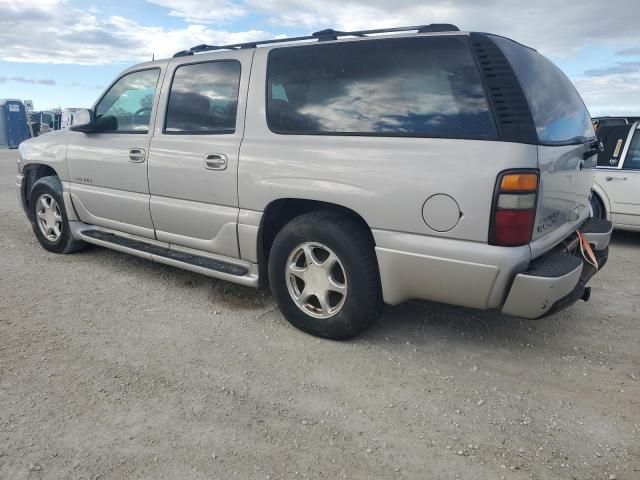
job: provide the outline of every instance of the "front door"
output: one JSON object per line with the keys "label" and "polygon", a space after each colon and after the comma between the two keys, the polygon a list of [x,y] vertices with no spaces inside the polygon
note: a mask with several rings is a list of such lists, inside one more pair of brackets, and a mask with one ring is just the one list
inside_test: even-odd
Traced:
{"label": "front door", "polygon": [[82,221],[145,237],[154,238],[154,232],[149,209],[149,192],[147,176],[147,156],[152,129],[151,122],[155,113],[162,68],[158,67],[128,73],[118,79],[95,106],[96,131],[91,133],[69,132],[70,137],[67,155],[70,183],[70,191],[75,209]]}
{"label": "front door", "polygon": [[625,225],[640,226],[640,131],[635,127],[633,136],[626,150],[622,162],[622,168],[615,170],[607,170],[605,175],[606,189],[611,201],[612,219],[613,223]]}
{"label": "front door", "polygon": [[169,67],[160,103],[167,106],[165,112],[159,114],[149,153],[149,167],[150,209],[158,240],[233,257],[239,257],[236,227],[238,212],[237,177],[238,154],[243,133],[246,94],[253,51],[228,52],[224,57],[211,61],[199,61],[191,56],[174,59]]}

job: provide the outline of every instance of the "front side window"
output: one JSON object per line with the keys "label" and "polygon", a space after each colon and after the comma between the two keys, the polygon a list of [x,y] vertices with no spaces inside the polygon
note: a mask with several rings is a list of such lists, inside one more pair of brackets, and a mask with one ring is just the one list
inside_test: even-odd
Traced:
{"label": "front side window", "polygon": [[571,82],[561,70],[546,58],[534,50],[503,37],[491,36],[493,40],[507,57],[523,90],[531,111],[540,143],[545,144],[565,144],[582,143],[595,139],[595,133],[590,115],[581,97]]}
{"label": "front side window", "polygon": [[101,100],[95,109],[96,123],[96,131],[103,132],[134,133],[148,133],[152,108],[160,71],[159,69],[151,69],[128,74],[119,79],[110,89]]}
{"label": "front side window", "polygon": [[269,53],[268,70],[267,109],[269,128],[278,133],[311,134],[345,134],[492,139],[498,137],[479,74],[466,40],[459,37],[420,37],[361,41],[274,49]]}
{"label": "front side window", "polygon": [[625,160],[624,159],[623,169],[640,170],[640,130],[637,129],[629,146]]}
{"label": "front side window", "polygon": [[170,91],[165,124],[165,133],[174,134],[211,134],[234,133],[235,129],[241,67],[239,62],[234,60],[227,60],[179,66],[176,70]]}

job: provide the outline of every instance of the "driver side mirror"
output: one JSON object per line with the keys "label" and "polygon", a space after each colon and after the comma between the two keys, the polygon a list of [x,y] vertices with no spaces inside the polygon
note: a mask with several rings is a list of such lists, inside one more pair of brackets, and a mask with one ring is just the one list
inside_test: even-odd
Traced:
{"label": "driver side mirror", "polygon": [[93,132],[95,129],[95,119],[94,112],[88,109],[84,109],[78,111],[74,113],[73,118],[73,122],[71,126],[70,125],[70,130],[75,131],[87,133]]}

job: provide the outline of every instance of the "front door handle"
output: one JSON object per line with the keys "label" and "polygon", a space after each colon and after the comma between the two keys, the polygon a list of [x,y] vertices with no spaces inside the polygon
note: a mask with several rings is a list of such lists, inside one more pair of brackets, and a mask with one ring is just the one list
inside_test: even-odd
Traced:
{"label": "front door handle", "polygon": [[207,154],[204,160],[205,168],[212,170],[225,170],[227,166],[228,159],[226,155],[222,154]]}
{"label": "front door handle", "polygon": [[134,148],[129,150],[129,158],[130,162],[137,163],[141,163],[145,161],[146,154],[144,149]]}
{"label": "front door handle", "polygon": [[609,176],[605,178],[607,179],[605,180],[610,181],[622,181],[627,180],[627,177],[613,177]]}

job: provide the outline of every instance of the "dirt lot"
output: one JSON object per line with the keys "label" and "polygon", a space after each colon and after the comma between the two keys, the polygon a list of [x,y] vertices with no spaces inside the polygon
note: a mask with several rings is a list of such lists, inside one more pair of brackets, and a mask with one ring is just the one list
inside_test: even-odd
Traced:
{"label": "dirt lot", "polygon": [[496,315],[418,301],[387,309],[375,327],[356,340],[344,343],[319,340],[291,328],[276,309],[268,292],[244,288],[96,247],[66,257],[48,253],[38,245],[14,195],[15,152],[0,151],[0,468],[1,479],[179,479],[287,479],[291,478],[360,479],[522,479],[527,478],[640,479],[640,234],[616,233],[607,269],[594,279],[592,299],[552,318],[535,322],[514,320]]}

